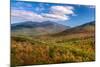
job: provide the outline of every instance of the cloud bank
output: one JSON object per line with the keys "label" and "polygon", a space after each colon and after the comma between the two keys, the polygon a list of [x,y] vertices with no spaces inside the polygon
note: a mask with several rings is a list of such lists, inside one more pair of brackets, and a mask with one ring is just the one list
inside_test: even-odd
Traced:
{"label": "cloud bank", "polygon": [[[76,14],[74,12],[74,7],[72,6],[52,6],[48,9],[50,10],[46,13],[43,12],[39,13],[32,11],[24,10],[24,7],[19,7],[19,10],[17,6],[15,10],[14,7],[11,11],[11,17],[14,22],[14,18],[21,19],[17,22],[20,22],[20,20],[23,21],[30,21],[39,22],[50,21],[57,22],[62,21],[66,21],[70,19],[70,15]],[[45,9],[44,7],[38,6],[42,8],[40,9],[38,8],[33,9],[35,8],[30,8],[34,10],[36,10],[34,9],[41,11],[41,9]],[[27,6],[29,7],[33,7],[32,6],[28,4]]]}

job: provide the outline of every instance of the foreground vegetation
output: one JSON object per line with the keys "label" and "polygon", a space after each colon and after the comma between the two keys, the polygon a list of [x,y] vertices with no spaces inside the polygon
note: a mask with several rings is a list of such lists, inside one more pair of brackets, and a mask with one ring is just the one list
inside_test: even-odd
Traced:
{"label": "foreground vegetation", "polygon": [[60,36],[45,36],[33,37],[17,36],[12,36],[11,44],[12,42],[11,49],[11,62],[12,66],[21,65],[26,65],[41,64],[45,64],[60,63],[64,63],[68,62],[66,63],[77,62],[81,62],[94,61],[95,59],[95,43],[94,34],[86,33],[80,33],[76,34],[72,34]]}

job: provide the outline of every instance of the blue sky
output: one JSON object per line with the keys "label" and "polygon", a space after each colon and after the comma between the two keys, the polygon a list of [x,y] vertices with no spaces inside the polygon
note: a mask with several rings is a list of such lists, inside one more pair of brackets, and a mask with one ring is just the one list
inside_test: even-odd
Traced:
{"label": "blue sky", "polygon": [[11,4],[11,23],[18,23],[26,21],[30,21],[42,23],[42,22],[47,21],[55,22],[61,24],[74,27],[75,26],[83,24],[88,22],[96,20],[95,19],[95,6],[91,5],[81,5],[65,4],[60,4],[48,3],[32,2],[16,1],[12,1]]}

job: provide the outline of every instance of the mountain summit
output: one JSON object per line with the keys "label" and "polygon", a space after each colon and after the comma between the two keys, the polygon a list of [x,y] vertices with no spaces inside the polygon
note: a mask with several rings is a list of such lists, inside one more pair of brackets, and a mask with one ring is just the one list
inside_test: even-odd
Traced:
{"label": "mountain summit", "polygon": [[69,26],[64,26],[64,25],[53,22],[47,21],[39,23],[41,22],[37,22],[27,21],[28,22],[15,23],[11,25],[12,34],[15,35],[44,35],[51,34],[58,33],[70,28]]}

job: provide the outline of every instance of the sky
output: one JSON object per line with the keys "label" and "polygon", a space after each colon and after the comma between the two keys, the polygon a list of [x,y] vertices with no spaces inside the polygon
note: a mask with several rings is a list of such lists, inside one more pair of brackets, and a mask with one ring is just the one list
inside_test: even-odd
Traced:
{"label": "sky", "polygon": [[64,4],[49,3],[37,2],[33,2],[17,1],[12,1],[11,4],[11,23],[19,23],[27,21],[31,21],[39,23],[42,23],[46,21],[50,21],[56,23],[62,24],[64,25],[73,27],[76,26],[89,22],[94,21],[95,19],[95,6],[91,5],[84,5]]}

